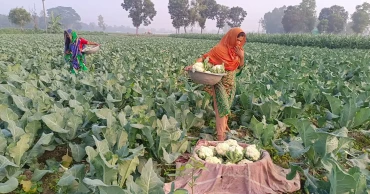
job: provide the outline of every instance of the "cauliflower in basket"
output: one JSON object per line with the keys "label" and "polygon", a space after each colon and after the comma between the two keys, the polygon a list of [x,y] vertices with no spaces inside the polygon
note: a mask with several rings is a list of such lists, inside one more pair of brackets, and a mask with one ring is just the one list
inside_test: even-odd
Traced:
{"label": "cauliflower in basket", "polygon": [[234,152],[236,152],[238,154],[243,155],[243,147],[242,147],[238,145],[234,146],[235,145],[229,147],[229,151]]}
{"label": "cauliflower in basket", "polygon": [[209,163],[218,164],[222,164],[222,160],[216,157],[207,157],[205,161]]}
{"label": "cauliflower in basket", "polygon": [[249,145],[246,149],[246,158],[250,159],[254,161],[256,161],[260,158],[261,154],[259,150],[256,147],[256,145]]}
{"label": "cauliflower in basket", "polygon": [[212,70],[213,73],[225,73],[225,70],[224,65],[217,65],[213,66],[211,70]]}
{"label": "cauliflower in basket", "polygon": [[216,149],[215,147],[217,154],[224,156],[229,149],[230,145],[224,142],[222,143],[217,144]]}
{"label": "cauliflower in basket", "polygon": [[241,165],[239,164],[245,164],[252,163],[254,162],[247,159],[244,159],[238,162],[240,163],[237,164]]}
{"label": "cauliflower in basket", "polygon": [[214,150],[210,148],[205,146],[201,146],[199,150],[198,151],[198,155],[201,159],[205,159],[209,157],[212,157],[214,154]]}
{"label": "cauliflower in basket", "polygon": [[193,69],[193,73],[195,71],[201,72],[204,72],[205,70],[204,64],[202,62],[198,62],[196,63],[191,67],[193,67],[192,71]]}
{"label": "cauliflower in basket", "polygon": [[232,139],[229,139],[224,142],[225,143],[226,143],[230,146],[238,146],[239,145],[237,141]]}
{"label": "cauliflower in basket", "polygon": [[214,155],[217,154],[215,147],[216,146],[208,146],[208,148],[212,149]]}
{"label": "cauliflower in basket", "polygon": [[237,163],[241,160],[242,160],[244,155],[243,152],[243,148],[241,146],[237,145],[238,146],[230,146],[228,151],[226,152],[226,156],[228,160],[229,161],[235,164],[236,163]]}

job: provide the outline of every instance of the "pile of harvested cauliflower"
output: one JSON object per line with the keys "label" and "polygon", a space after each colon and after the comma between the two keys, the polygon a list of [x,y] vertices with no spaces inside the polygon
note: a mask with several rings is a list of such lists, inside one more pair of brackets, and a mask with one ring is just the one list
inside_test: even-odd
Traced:
{"label": "pile of harvested cauliflower", "polygon": [[243,164],[252,163],[260,159],[261,155],[261,151],[257,150],[256,145],[250,145],[245,148],[241,147],[236,140],[230,140],[217,144],[217,146],[201,146],[197,153],[199,157],[209,163],[230,165],[237,164]]}
{"label": "pile of harvested cauliflower", "polygon": [[203,61],[205,62],[197,62],[191,67],[193,67],[192,70],[194,72],[196,71],[201,72],[210,73],[221,74],[226,72],[223,64],[219,65],[213,65],[209,63],[208,62],[208,58]]}

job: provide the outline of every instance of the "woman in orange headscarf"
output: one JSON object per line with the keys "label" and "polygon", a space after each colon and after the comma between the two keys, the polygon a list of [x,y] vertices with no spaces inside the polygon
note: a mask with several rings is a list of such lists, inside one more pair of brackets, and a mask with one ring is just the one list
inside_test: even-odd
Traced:
{"label": "woman in orange headscarf", "polygon": [[[225,141],[225,132],[230,129],[227,124],[228,120],[228,116],[231,114],[230,108],[234,99],[236,87],[235,82],[235,76],[237,71],[244,67],[244,51],[243,47],[246,42],[246,35],[241,28],[233,28],[228,31],[217,45],[211,49],[208,53],[204,54],[201,58],[197,59],[197,62],[202,62],[208,57],[211,64],[215,65],[224,64],[227,75],[224,76],[221,81],[214,86],[206,86],[204,90],[213,96],[214,106],[216,117],[216,123],[217,137],[219,141]],[[187,70],[191,70],[193,66],[189,66],[184,69]]]}

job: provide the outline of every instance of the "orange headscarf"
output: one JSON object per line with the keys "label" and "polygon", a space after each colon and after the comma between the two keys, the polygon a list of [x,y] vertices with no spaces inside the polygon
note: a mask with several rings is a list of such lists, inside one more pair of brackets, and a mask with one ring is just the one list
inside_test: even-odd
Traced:
{"label": "orange headscarf", "polygon": [[237,45],[237,37],[239,33],[244,32],[241,28],[232,28],[224,35],[220,42],[207,53],[202,56],[205,58],[209,57],[209,63],[213,64],[214,65],[219,65],[223,63],[224,63],[225,69],[225,70],[230,71],[236,70],[238,67],[240,63],[240,59],[238,55],[236,54],[235,49],[236,46],[240,46],[240,49],[244,51],[243,47],[246,41],[246,37],[241,43],[241,45]]}

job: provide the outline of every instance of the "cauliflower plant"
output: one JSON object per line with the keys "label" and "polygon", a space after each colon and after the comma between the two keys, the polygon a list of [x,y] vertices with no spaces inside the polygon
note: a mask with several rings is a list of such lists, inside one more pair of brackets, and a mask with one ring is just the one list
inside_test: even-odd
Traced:
{"label": "cauliflower plant", "polygon": [[214,157],[207,157],[205,161],[209,163],[218,164],[222,164],[222,159],[218,158],[213,156]]}
{"label": "cauliflower plant", "polygon": [[252,163],[254,162],[247,159],[244,159],[238,162],[239,166],[241,164],[245,164]]}
{"label": "cauliflower plant", "polygon": [[196,71],[200,72],[204,72],[205,70],[204,64],[202,62],[199,62],[195,63],[192,67],[194,68],[192,69],[194,73]]}
{"label": "cauliflower plant", "polygon": [[198,151],[198,155],[201,159],[205,159],[209,157],[212,157],[214,154],[214,150],[212,148],[204,146],[201,146],[199,150]]}
{"label": "cauliflower plant", "polygon": [[250,160],[256,161],[260,158],[261,154],[259,150],[256,147],[256,145],[250,145],[246,148],[246,152],[245,153],[247,158],[252,159]]}
{"label": "cauliflower plant", "polygon": [[224,142],[222,143],[217,144],[216,149],[217,154],[222,155],[220,156],[224,156],[229,149],[230,145]]}

